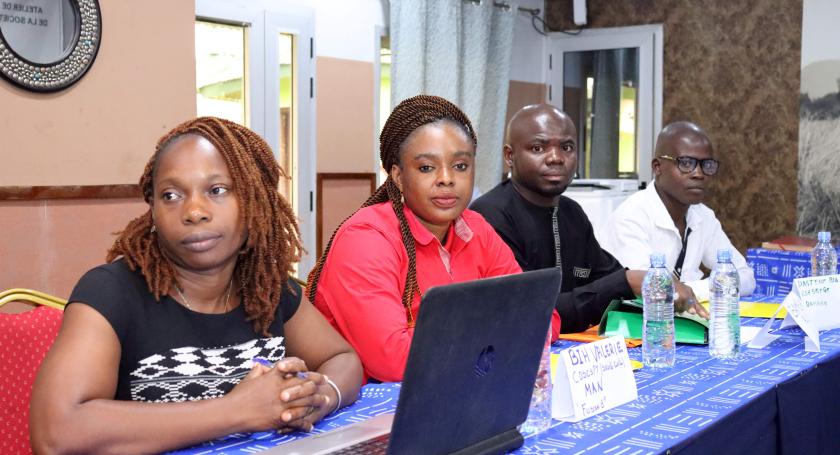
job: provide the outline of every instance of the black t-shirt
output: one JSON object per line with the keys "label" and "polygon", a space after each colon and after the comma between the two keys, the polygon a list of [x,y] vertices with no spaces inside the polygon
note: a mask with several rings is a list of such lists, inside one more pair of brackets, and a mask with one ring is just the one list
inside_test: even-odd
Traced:
{"label": "black t-shirt", "polygon": [[74,289],[68,301],[87,304],[103,315],[113,328],[121,344],[121,352],[116,399],[155,402],[176,402],[220,397],[227,393],[246,375],[253,365],[251,359],[258,356],[274,362],[285,357],[283,324],[294,315],[300,303],[302,289],[292,280],[288,280],[295,294],[284,288],[270,331],[272,337],[266,338],[254,330],[253,322],[247,322],[243,304],[224,314],[207,314],[191,311],[167,295],[157,302],[149,290],[145,279],[139,270],[131,271],[123,260],[115,262],[99,266],[85,273]]}
{"label": "black t-shirt", "polygon": [[556,308],[561,318],[561,331],[565,333],[581,331],[598,322],[610,301],[616,298],[633,298],[633,293],[626,279],[625,269],[613,256],[601,248],[594,235],[592,226],[579,204],[564,196],[560,196],[557,208],[557,224],[559,245],[555,245],[555,236],[552,218],[555,207],[540,207],[528,201],[517,192],[509,179],[501,183],[472,203],[470,208],[483,215],[512,250],[517,261],[524,271],[537,270],[557,266],[556,250],[559,246],[562,272],[562,285]]}

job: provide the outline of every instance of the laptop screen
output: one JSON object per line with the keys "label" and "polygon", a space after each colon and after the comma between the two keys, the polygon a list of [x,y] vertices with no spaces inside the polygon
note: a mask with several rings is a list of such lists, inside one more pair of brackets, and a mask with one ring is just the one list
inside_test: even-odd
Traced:
{"label": "laptop screen", "polygon": [[554,268],[433,288],[426,293],[421,304],[391,435],[390,453],[449,453],[475,445],[500,443],[499,439],[522,443],[516,427],[525,420],[543,347],[546,341],[551,315],[560,287],[560,272]]}

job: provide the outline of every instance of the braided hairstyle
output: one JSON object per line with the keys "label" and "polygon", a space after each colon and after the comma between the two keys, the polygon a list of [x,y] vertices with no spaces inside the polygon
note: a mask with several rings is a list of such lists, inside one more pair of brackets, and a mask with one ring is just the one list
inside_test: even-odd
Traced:
{"label": "braided hairstyle", "polygon": [[[395,107],[386,122],[380,136],[380,156],[383,167],[389,174],[385,182],[362,204],[361,208],[390,201],[400,224],[401,236],[409,258],[409,264],[402,299],[409,327],[414,327],[414,316],[411,309],[415,292],[420,293],[417,280],[415,242],[409,228],[408,222],[403,212],[402,194],[390,175],[393,165],[400,166],[401,152],[409,137],[422,126],[443,121],[449,122],[459,127],[469,138],[475,147],[477,143],[476,135],[469,119],[457,106],[441,97],[424,95],[419,95],[403,101]],[[309,300],[314,302],[321,273],[336,234],[342,225],[352,216],[352,214],[336,228],[315,267],[308,276],[307,293]]]}
{"label": "braided hairstyle", "polygon": [[109,262],[122,258],[132,271],[139,268],[146,280],[150,291],[158,301],[177,285],[177,275],[171,261],[162,251],[157,240],[157,233],[153,231],[152,207],[154,196],[153,181],[160,155],[176,141],[187,136],[200,136],[211,142],[223,157],[233,180],[233,190],[240,204],[240,216],[246,226],[247,238],[238,257],[233,279],[234,285],[241,294],[242,302],[248,321],[253,321],[255,330],[265,336],[270,336],[268,329],[274,320],[277,306],[284,288],[291,290],[288,284],[289,274],[293,272],[293,264],[299,261],[303,250],[298,226],[292,207],[277,191],[280,177],[288,178],[277,162],[268,144],[250,129],[226,120],[212,117],[201,117],[181,124],[159,140],[154,154],[147,164],[139,183],[145,200],[150,206],[147,212],[131,221],[119,235],[105,258]]}

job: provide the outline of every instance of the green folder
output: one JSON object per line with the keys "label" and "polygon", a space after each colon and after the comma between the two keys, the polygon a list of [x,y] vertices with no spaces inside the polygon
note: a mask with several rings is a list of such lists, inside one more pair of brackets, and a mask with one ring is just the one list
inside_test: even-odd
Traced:
{"label": "green folder", "polygon": [[[636,300],[613,300],[603,314],[599,327],[599,335],[604,336],[622,335],[626,338],[642,339],[643,314],[642,303],[640,299]],[[703,345],[708,344],[708,320],[697,315],[685,312],[675,313],[675,328],[676,342],[681,343]]]}

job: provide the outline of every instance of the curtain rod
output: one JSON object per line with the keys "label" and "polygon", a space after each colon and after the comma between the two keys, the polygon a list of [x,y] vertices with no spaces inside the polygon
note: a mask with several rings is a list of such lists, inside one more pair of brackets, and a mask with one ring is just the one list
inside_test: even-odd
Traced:
{"label": "curtain rod", "polygon": [[[533,16],[538,16],[540,12],[540,8],[533,8],[517,7],[518,11],[528,13]],[[507,3],[501,2],[494,2],[493,6],[509,10],[511,9],[511,5]],[[465,2],[474,4],[479,5],[481,4],[482,0],[464,0]]]}

